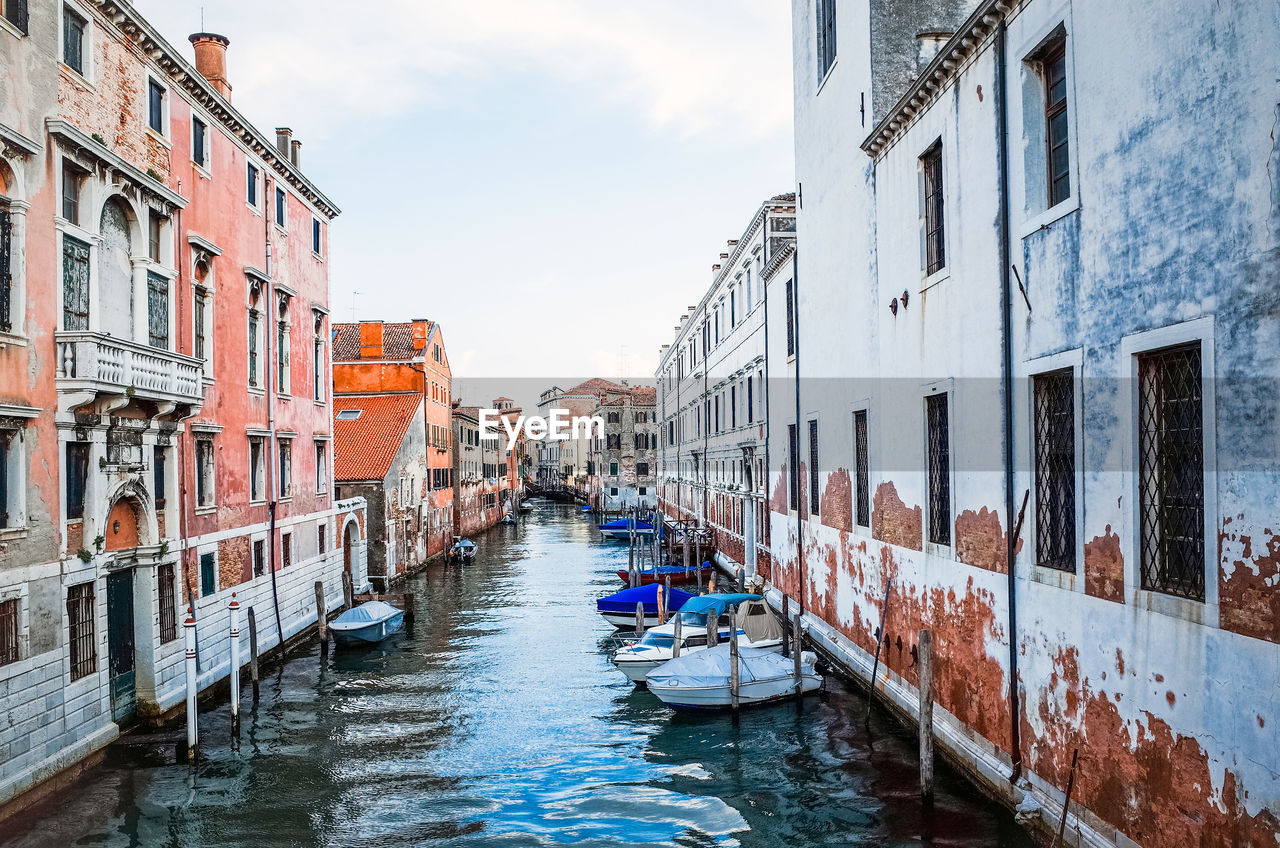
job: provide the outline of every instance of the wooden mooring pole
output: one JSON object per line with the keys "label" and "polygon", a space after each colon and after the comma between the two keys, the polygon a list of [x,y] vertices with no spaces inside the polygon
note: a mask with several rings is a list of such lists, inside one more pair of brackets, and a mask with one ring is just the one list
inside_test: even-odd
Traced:
{"label": "wooden mooring pole", "polygon": [[882,609],[880,624],[878,631],[876,648],[872,671],[869,683],[868,705],[864,721],[864,726],[869,726],[872,707],[876,690],[876,681],[878,674],[878,668],[881,650],[885,636],[885,627],[887,616],[887,609],[890,592],[893,581],[890,577],[886,584],[885,594]]}
{"label": "wooden mooring pole", "polygon": [[656,597],[658,620],[658,625],[665,625],[667,617],[664,588],[662,584],[658,582],[656,590]]}
{"label": "wooden mooring pole", "polygon": [[193,608],[189,605],[187,617],[184,621],[184,630],[185,650],[184,657],[185,669],[186,701],[187,747],[186,753],[188,761],[195,762],[198,749],[198,719],[197,704],[198,682],[196,663],[196,625]]}
{"label": "wooden mooring pole", "polygon": [[327,651],[327,613],[324,595],[324,587],[322,581],[318,580],[315,583],[315,594],[318,634],[318,638],[322,647],[322,651]]}
{"label": "wooden mooring pole", "polygon": [[793,677],[797,706],[803,703],[803,691],[801,650],[802,642],[802,613],[797,611],[794,618],[792,654],[793,664]]}
{"label": "wooden mooring pole", "polygon": [[1073,754],[1065,796],[1064,805],[1059,828],[1053,844],[1053,848],[1057,848],[1061,845],[1065,832],[1065,827],[1069,809],[1076,771],[1078,755],[1078,748],[1073,748]]}
{"label": "wooden mooring pole", "polygon": [[256,621],[254,608],[250,605],[247,609],[247,617],[250,647],[250,654],[249,659],[251,683],[253,692],[253,699],[255,703],[259,700],[259,677],[258,654],[258,643]]}
{"label": "wooden mooring pole", "polygon": [[781,611],[781,615],[783,627],[782,642],[782,657],[790,657],[790,632],[789,634],[791,619],[789,613],[789,598],[785,593],[782,597]]}
{"label": "wooden mooring pole", "polygon": [[932,694],[933,674],[933,654],[931,632],[927,629],[920,629],[918,633],[919,711],[920,784],[922,797],[926,803],[931,803],[933,799],[934,767],[933,738],[933,698]]}
{"label": "wooden mooring pole", "polygon": [[240,649],[239,606],[236,593],[234,591],[228,605],[229,622],[230,658],[230,667],[229,672],[232,733],[238,733],[240,720],[239,712],[240,700]]}
{"label": "wooden mooring pole", "polygon": [[682,637],[682,615],[677,611],[674,618],[674,624],[673,647],[672,658],[674,659],[680,656]]}
{"label": "wooden mooring pole", "polygon": [[344,569],[342,572],[342,582],[344,601],[344,608],[350,610],[354,605],[354,593],[353,582],[351,574]]}
{"label": "wooden mooring pole", "polygon": [[739,666],[739,646],[736,621],[730,625],[729,648],[731,666],[730,678],[731,709],[736,720],[739,710],[740,677]]}
{"label": "wooden mooring pole", "polygon": [[643,603],[637,601],[635,616],[635,630],[637,638],[643,636],[645,628],[645,619]]}

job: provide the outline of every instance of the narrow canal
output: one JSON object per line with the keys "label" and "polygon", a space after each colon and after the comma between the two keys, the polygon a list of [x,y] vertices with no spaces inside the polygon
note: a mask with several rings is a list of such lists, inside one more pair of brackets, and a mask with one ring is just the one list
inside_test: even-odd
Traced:
{"label": "narrow canal", "polygon": [[201,713],[204,748],[198,767],[175,762],[182,727],[128,735],[109,749],[107,760],[68,790],[0,827],[0,846],[259,846],[586,845],[779,846],[840,845],[1031,846],[1031,840],[1009,817],[940,763],[935,808],[926,816],[918,799],[914,738],[886,715],[874,715],[869,733],[862,727],[866,700],[833,679],[799,711],[792,705],[745,711],[736,727],[729,717],[676,715],[613,670],[606,651],[613,629],[596,614],[592,600],[620,587],[614,572],[627,559],[624,545],[604,543],[574,508],[543,503],[514,528],[497,528],[481,536],[478,559],[467,567],[432,566],[412,580],[418,615],[412,630],[376,650],[300,655],[265,676],[260,701],[245,713],[237,746],[230,737],[227,706]]}

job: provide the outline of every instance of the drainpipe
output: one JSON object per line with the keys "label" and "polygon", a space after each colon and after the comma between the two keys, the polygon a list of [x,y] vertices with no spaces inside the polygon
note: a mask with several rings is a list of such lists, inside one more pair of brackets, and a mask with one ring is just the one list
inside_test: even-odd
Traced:
{"label": "drainpipe", "polygon": [[1006,62],[1006,19],[1001,15],[995,34],[996,88],[998,124],[999,201],[1000,209],[999,243],[1001,276],[1002,386],[1005,510],[1007,529],[1006,538],[1006,558],[1008,607],[1009,657],[1009,697],[1011,718],[1010,749],[1012,759],[1011,782],[1016,782],[1022,774],[1022,764],[1020,745],[1020,704],[1018,678],[1018,634],[1016,608],[1016,583],[1015,568],[1017,540],[1013,537],[1012,524],[1015,506],[1014,482],[1013,413],[1013,357],[1011,331],[1012,325],[1010,219],[1008,149],[1008,102]]}
{"label": "drainpipe", "polygon": [[267,394],[268,428],[269,436],[266,454],[270,483],[271,501],[269,505],[269,568],[273,603],[280,649],[284,650],[284,639],[280,610],[275,562],[279,490],[277,445],[275,418],[275,369],[271,352],[278,317],[275,312],[271,288],[271,281],[273,277],[270,226],[272,184],[264,174],[264,194],[263,203],[266,288],[264,299],[267,307],[265,315],[269,320],[264,328],[264,358],[265,386]]}
{"label": "drainpipe", "polygon": [[[768,234],[767,227],[768,219],[766,215],[762,231],[762,262],[758,276],[763,303],[764,339],[764,379],[760,387],[763,402],[765,435],[764,446],[764,472],[762,481],[764,485],[764,497],[762,502],[767,525],[771,525],[771,510],[769,485],[770,462],[769,458],[770,424],[768,385],[770,381],[768,353],[769,349],[767,295],[767,285],[763,277],[768,263]],[[773,556],[770,538],[770,577],[773,578]],[[766,533],[766,539],[772,534]]]}
{"label": "drainpipe", "polygon": [[[799,370],[800,362],[799,355],[800,343],[798,297],[798,251],[792,258],[792,297],[793,331],[795,366],[794,384],[795,388],[795,468],[790,471],[797,476],[797,495],[803,492],[804,480],[800,479],[798,467],[801,454],[801,399]],[[803,513],[797,501],[797,549],[799,573],[798,602],[802,618],[805,611],[805,589],[807,581],[803,545]],[[795,637],[800,637],[798,632]],[[872,685],[874,689],[874,679]]]}
{"label": "drainpipe", "polygon": [[[178,467],[178,504],[179,532],[183,547],[181,551],[182,587],[187,590],[187,567],[189,563],[191,551],[189,545],[187,502],[188,489],[185,470],[186,446],[187,439],[181,437],[177,451]],[[182,278],[183,252],[181,246],[182,232],[182,207],[178,207],[175,214],[175,240],[176,262],[178,277],[175,283],[175,299],[180,310],[181,298],[177,293],[178,283]],[[178,349],[181,353],[181,338],[182,322],[178,320]],[[178,193],[181,194],[181,181],[178,180]]]}

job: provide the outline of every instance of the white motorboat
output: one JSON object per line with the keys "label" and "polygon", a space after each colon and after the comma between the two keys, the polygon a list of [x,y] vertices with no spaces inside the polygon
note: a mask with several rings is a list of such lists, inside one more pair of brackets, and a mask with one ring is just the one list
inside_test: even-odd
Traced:
{"label": "white motorboat", "polygon": [[[739,607],[735,618],[740,646],[779,651],[781,645],[782,629],[776,618],[759,595],[741,594],[712,594],[693,598],[685,603],[678,614],[680,619],[680,656],[707,649],[707,616],[713,614],[718,618],[733,606]],[[675,617],[672,621],[649,630],[637,641],[616,651],[613,658],[614,665],[633,683],[644,683],[649,672],[670,661],[674,657],[677,632]],[[727,642],[730,637],[729,625],[720,623],[717,642]]]}
{"label": "white motorboat", "polygon": [[[708,711],[728,709],[732,706],[730,645],[723,643],[714,647],[679,657],[650,672],[647,678],[648,689],[667,705],[679,710]],[[739,647],[739,705],[744,706],[758,705],[793,697],[796,693],[793,660],[772,649]],[[822,679],[814,670],[815,656],[807,652],[801,655],[801,673],[799,684],[802,693],[810,693],[821,687]]]}

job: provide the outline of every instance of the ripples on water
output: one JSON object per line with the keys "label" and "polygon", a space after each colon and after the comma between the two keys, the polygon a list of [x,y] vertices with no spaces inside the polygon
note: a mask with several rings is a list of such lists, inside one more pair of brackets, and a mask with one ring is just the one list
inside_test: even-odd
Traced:
{"label": "ripples on water", "polygon": [[678,715],[626,681],[607,661],[612,628],[595,613],[594,599],[620,587],[613,572],[627,560],[625,546],[600,542],[587,521],[570,508],[543,503],[516,528],[497,528],[477,538],[480,554],[470,567],[433,566],[411,581],[419,613],[411,631],[373,650],[299,656],[266,676],[258,705],[245,704],[238,745],[231,744],[228,707],[201,713],[202,761],[195,769],[175,761],[182,728],[131,734],[110,748],[106,762],[66,792],[0,827],[0,846],[276,846],[567,845],[791,846],[842,845],[1031,846],[1005,811],[989,803],[940,764],[934,810],[926,817],[919,803],[913,737],[884,716],[874,717],[870,739],[861,724],[866,702],[833,679],[798,712],[792,705],[744,711],[737,726],[727,717]]}

